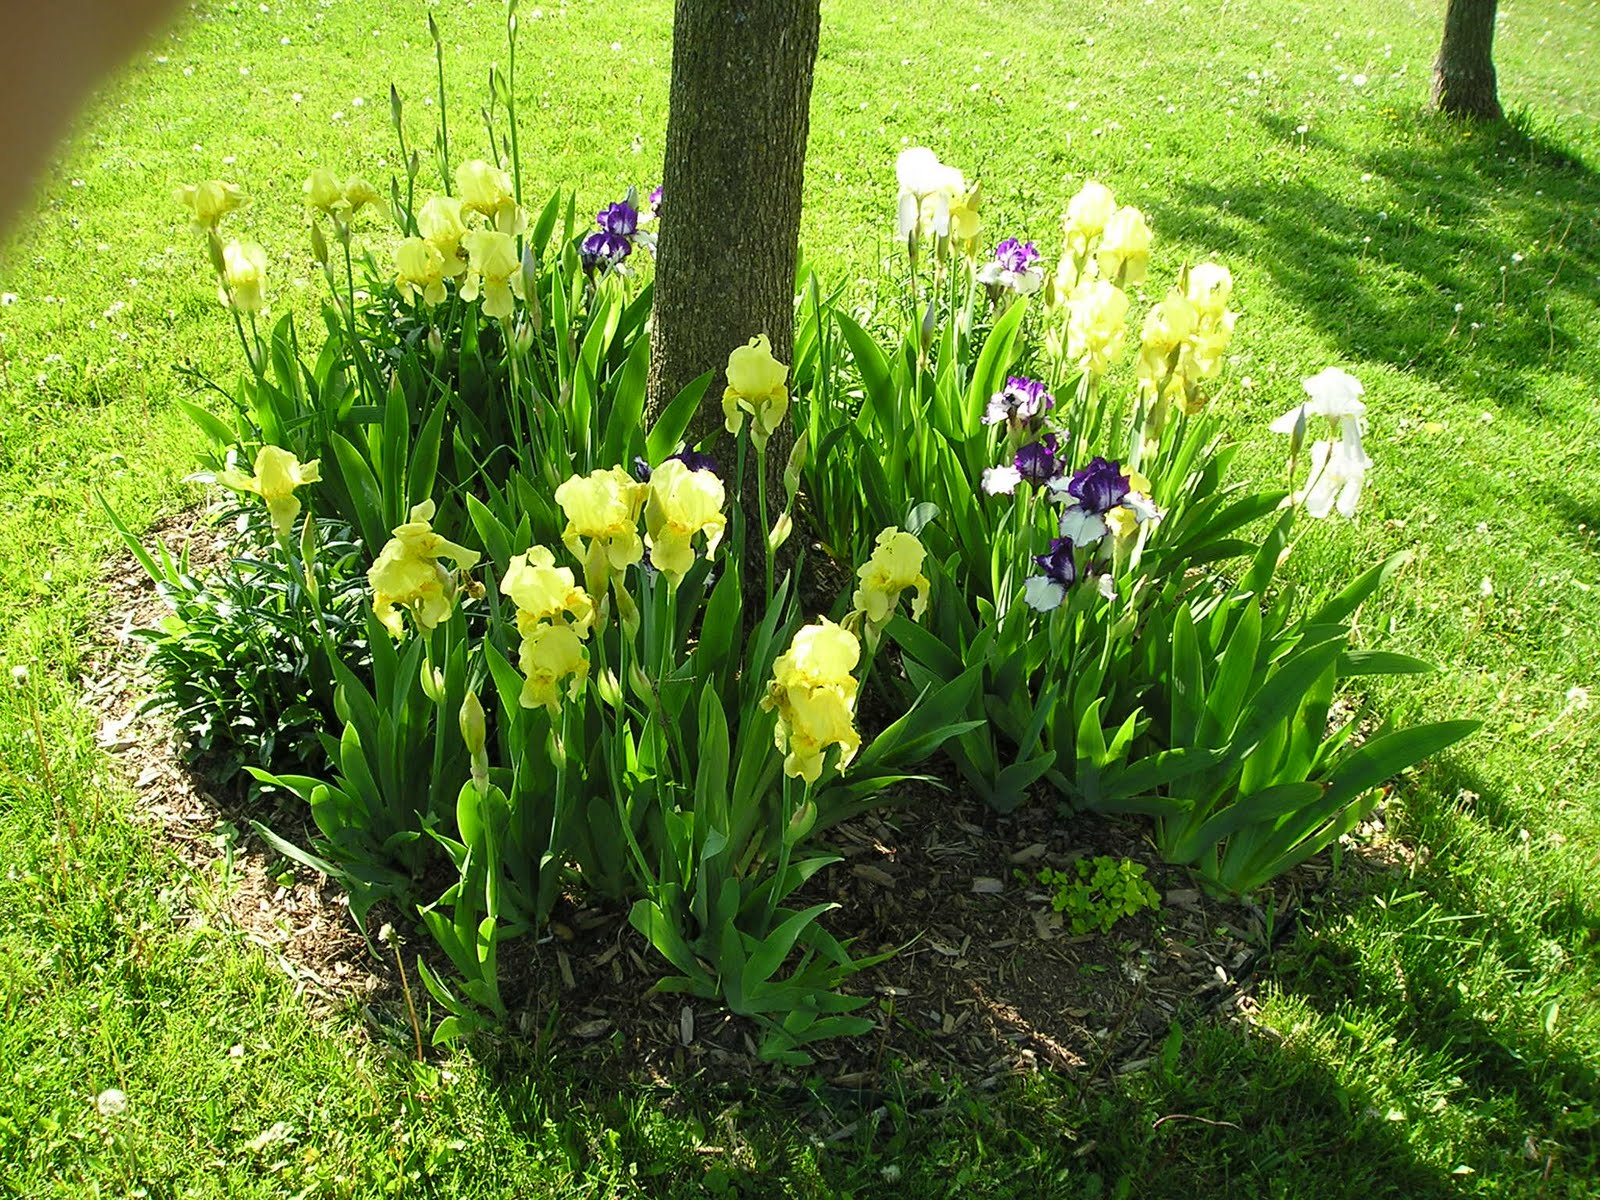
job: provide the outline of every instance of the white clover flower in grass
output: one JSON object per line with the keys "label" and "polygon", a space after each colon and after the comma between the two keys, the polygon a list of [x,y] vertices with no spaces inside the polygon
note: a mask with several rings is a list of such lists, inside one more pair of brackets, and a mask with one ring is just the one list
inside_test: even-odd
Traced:
{"label": "white clover flower in grass", "polygon": [[102,1118],[110,1118],[120,1116],[127,1111],[129,1104],[128,1099],[124,1092],[117,1088],[107,1088],[99,1093],[95,1099],[95,1109]]}

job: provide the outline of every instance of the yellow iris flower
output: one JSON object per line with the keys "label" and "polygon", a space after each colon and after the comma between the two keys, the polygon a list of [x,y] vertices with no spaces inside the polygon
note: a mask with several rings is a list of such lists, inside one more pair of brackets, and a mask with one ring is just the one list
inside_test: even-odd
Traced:
{"label": "yellow iris flower", "polygon": [[1088,181],[1070,201],[1063,222],[1069,252],[1081,259],[1088,253],[1093,244],[1104,232],[1116,212],[1116,202],[1111,191],[1099,182]]}
{"label": "yellow iris flower", "polygon": [[968,256],[975,255],[981,232],[981,219],[979,210],[981,203],[981,185],[975,181],[971,188],[956,195],[949,204],[950,239]]}
{"label": "yellow iris flower", "polygon": [[258,494],[266,503],[276,535],[282,540],[287,540],[302,506],[293,491],[299,486],[320,481],[318,460],[302,464],[292,452],[273,445],[264,445],[256,456],[253,476],[247,476],[232,467],[217,473],[217,481],[231,489]]}
{"label": "yellow iris flower", "polygon": [[1151,235],[1141,210],[1131,207],[1122,207],[1117,209],[1106,225],[1096,256],[1100,274],[1124,289],[1139,284],[1146,278],[1150,254]]}
{"label": "yellow iris flower", "polygon": [[524,685],[519,697],[521,706],[531,708],[543,706],[554,716],[559,715],[562,679],[569,679],[567,691],[569,698],[576,698],[589,674],[589,663],[579,636],[569,626],[562,624],[541,624],[524,636],[520,647],[519,666],[524,676]]}
{"label": "yellow iris flower", "polygon": [[366,575],[374,593],[373,606],[379,620],[394,638],[403,635],[402,610],[410,612],[418,627],[426,633],[447,619],[455,607],[456,585],[452,573],[437,560],[442,557],[451,560],[460,570],[469,570],[479,562],[479,553],[456,544],[431,530],[431,520],[436,510],[431,499],[412,508],[409,521],[397,527]]}
{"label": "yellow iris flower", "polygon": [[1186,297],[1195,307],[1202,318],[1221,319],[1232,291],[1232,277],[1228,269],[1220,264],[1210,263],[1200,263],[1188,268],[1185,274],[1185,285]]}
{"label": "yellow iris flower", "polygon": [[1123,502],[1104,514],[1105,523],[1115,540],[1115,553],[1120,556],[1128,554],[1128,546],[1144,524],[1161,519],[1162,514],[1153,502],[1151,481],[1136,469],[1124,464],[1120,470],[1130,489]]}
{"label": "yellow iris flower", "polygon": [[784,773],[813,784],[820,776],[824,754],[831,745],[839,748],[838,768],[842,770],[859,750],[860,738],[852,722],[858,684],[851,673],[859,660],[859,642],[849,630],[820,617],[818,623],[798,629],[788,650],[774,662],[773,677],[760,704],[766,711],[777,710],[778,718],[774,735],[776,749],[785,753]]}
{"label": "yellow iris flower", "polygon": [[454,197],[436,196],[425,201],[417,212],[417,225],[421,237],[440,254],[443,261],[443,274],[445,278],[456,278],[467,271],[467,259],[461,243],[467,232],[464,222],[462,201]]}
{"label": "yellow iris flower", "polygon": [[1136,371],[1140,387],[1152,396],[1161,390],[1169,375],[1179,369],[1181,349],[1194,333],[1200,317],[1193,304],[1179,290],[1173,289],[1158,305],[1150,310],[1144,322]]}
{"label": "yellow iris flower", "polygon": [[267,258],[265,250],[258,243],[232,240],[223,249],[222,283],[219,289],[219,298],[224,305],[240,312],[253,313],[263,311],[266,307],[265,284]]}
{"label": "yellow iris flower", "polygon": [[1105,278],[1079,283],[1068,300],[1068,356],[1083,370],[1095,375],[1102,375],[1123,350],[1128,302],[1126,294]]}
{"label": "yellow iris flower", "polygon": [[851,673],[859,661],[859,642],[849,630],[823,617],[814,624],[803,627],[797,631],[788,650],[774,662],[774,681],[784,688],[798,686],[847,686],[853,698],[855,685]]}
{"label": "yellow iris flower", "polygon": [[869,629],[874,632],[887,623],[902,593],[914,587],[915,593],[911,607],[912,620],[918,620],[926,609],[929,593],[929,579],[921,572],[926,550],[912,533],[890,527],[878,534],[872,556],[858,571],[859,586],[852,599],[853,607],[864,615]]}
{"label": "yellow iris flower", "polygon": [[526,228],[526,218],[516,203],[513,192],[513,180],[509,173],[484,160],[465,161],[458,166],[455,177],[458,193],[464,208],[480,213],[488,219],[497,232],[510,236],[520,233]]}
{"label": "yellow iris flower", "polygon": [[474,230],[464,235],[463,242],[469,257],[467,275],[460,292],[462,299],[470,302],[482,294],[484,316],[508,320],[514,312],[513,297],[521,298],[523,293],[521,262],[516,251],[515,239],[508,234],[489,230]]}
{"label": "yellow iris flower", "polygon": [[1220,373],[1224,354],[1230,342],[1237,315],[1226,307],[1232,291],[1232,277],[1227,268],[1215,263],[1201,263],[1187,269],[1183,280],[1186,296],[1197,312],[1197,325],[1184,347],[1183,370],[1188,386],[1183,401],[1185,411],[1192,413],[1203,407],[1206,400],[1205,391],[1196,385],[1201,381],[1215,378]]}
{"label": "yellow iris flower", "polygon": [[344,204],[343,191],[335,174],[327,168],[315,168],[305,180],[302,189],[307,207],[329,215]]}
{"label": "yellow iris flower", "polygon": [[175,190],[174,196],[177,201],[190,209],[192,214],[191,228],[194,232],[203,234],[214,229],[222,217],[242,206],[247,198],[239,186],[220,180],[209,180],[194,184],[182,185]]}
{"label": "yellow iris flower", "polygon": [[713,557],[728,522],[722,511],[726,497],[722,481],[710,470],[692,470],[679,459],[669,459],[653,470],[643,511],[651,565],[668,577],[675,588],[695,563],[692,539],[697,532],[705,536],[707,559]]}
{"label": "yellow iris flower", "polygon": [[594,597],[601,597],[608,588],[612,575],[641,560],[644,548],[637,527],[647,488],[618,466],[567,479],[555,490],[555,499],[569,521],[562,535],[565,546],[584,566],[585,586]]}
{"label": "yellow iris flower", "polygon": [[396,285],[408,302],[415,303],[419,300],[431,306],[443,303],[448,298],[444,285],[444,260],[438,249],[421,237],[407,237],[396,249]]}
{"label": "yellow iris flower", "polygon": [[374,185],[361,176],[352,176],[344,183],[343,194],[344,202],[352,215],[368,204],[380,204],[383,196]]}
{"label": "yellow iris flower", "polygon": [[587,636],[594,618],[594,603],[589,594],[576,584],[573,572],[568,568],[555,566],[554,554],[546,546],[534,545],[527,553],[513,557],[500,585],[501,594],[509,596],[517,607],[518,630],[525,638],[543,621],[567,623],[580,638]]}
{"label": "yellow iris flower", "polygon": [[787,719],[779,722],[778,749],[785,751],[784,771],[789,777],[801,777],[808,783],[814,783],[820,776],[826,751],[831,745],[839,748],[838,768],[842,770],[854,757],[860,747],[860,736],[853,724],[853,711],[850,703],[840,688],[801,689],[790,693]]}
{"label": "yellow iris flower", "polygon": [[762,451],[787,412],[789,397],[785,384],[789,368],[772,355],[770,340],[764,333],[730,353],[726,373],[728,384],[722,401],[727,431],[737,436],[747,413],[751,418],[751,439],[758,450]]}

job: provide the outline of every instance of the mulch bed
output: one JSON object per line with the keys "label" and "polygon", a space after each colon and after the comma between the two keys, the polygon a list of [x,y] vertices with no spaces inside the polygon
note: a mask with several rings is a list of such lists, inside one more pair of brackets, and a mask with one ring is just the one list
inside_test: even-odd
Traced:
{"label": "mulch bed", "polygon": [[[1079,815],[1064,819],[1043,799],[1003,819],[960,793],[923,790],[903,803],[830,830],[824,842],[843,859],[807,887],[841,906],[823,921],[861,955],[901,947],[895,956],[853,978],[850,990],[872,996],[873,1032],[816,1045],[811,1078],[871,1094],[891,1071],[900,1084],[957,1080],[981,1086],[1020,1072],[1063,1071],[1087,1083],[1142,1066],[1180,1012],[1249,1021],[1253,972],[1308,899],[1323,890],[1331,870],[1321,859],[1292,872],[1274,885],[1272,927],[1256,905],[1217,901],[1199,892],[1186,872],[1160,864],[1138,824]],[[150,825],[194,877],[192,917],[231,926],[293,980],[305,1003],[322,1015],[358,1011],[377,1040],[409,1047],[413,1033],[393,943],[372,947],[356,930],[340,890],[323,876],[284,864],[248,827],[252,816],[299,840],[308,823],[292,797],[275,813],[247,804],[241,786],[215,786],[185,765],[178,734],[159,716],[137,712],[149,689],[136,629],[154,626],[167,613],[152,584],[131,557],[108,564],[108,631],[84,665],[84,703],[100,717],[100,740],[134,790],[134,819]],[[703,1002],[649,990],[666,969],[618,911],[566,905],[538,944],[514,943],[502,953],[502,989],[530,1039],[552,1030],[551,1049],[613,1075],[680,1085],[690,1079],[737,1088],[797,1075],[756,1059],[757,1027]],[[1163,900],[1159,911],[1121,920],[1109,934],[1072,935],[1034,880],[1040,868],[1100,854],[1142,862]],[[153,531],[175,548],[185,542],[196,571],[227,554],[231,535],[190,513]],[[406,962],[433,949],[415,921],[390,913]],[[419,1007],[429,999],[410,970],[409,991]]]}

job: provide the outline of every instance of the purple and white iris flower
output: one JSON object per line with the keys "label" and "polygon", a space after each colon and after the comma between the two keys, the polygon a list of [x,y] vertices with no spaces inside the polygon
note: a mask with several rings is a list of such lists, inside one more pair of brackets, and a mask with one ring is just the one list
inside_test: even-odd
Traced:
{"label": "purple and white iris flower", "polygon": [[991,397],[984,414],[983,423],[989,425],[1005,423],[1014,431],[1026,426],[1036,428],[1045,414],[1055,407],[1055,399],[1043,382],[1022,377],[1009,377],[1004,389]]}
{"label": "purple and white iris flower", "polygon": [[1042,287],[1044,276],[1043,268],[1039,264],[1040,256],[1033,242],[1022,242],[1013,237],[1005,239],[997,246],[994,260],[986,264],[978,271],[977,281],[997,291],[1009,291],[1021,295],[1032,295]]}
{"label": "purple and white iris flower", "polygon": [[631,187],[623,201],[611,204],[597,214],[596,222],[600,230],[586,236],[580,245],[580,260],[585,272],[617,270],[638,244],[653,249],[655,236],[641,228],[641,216],[636,204],[637,192]]}
{"label": "purple and white iris flower", "polygon": [[1011,465],[985,469],[982,479],[983,490],[989,495],[1012,494],[1018,485],[1025,482],[1041,488],[1049,486],[1058,476],[1061,467],[1056,457],[1059,446],[1057,435],[1048,432],[1041,440],[1028,443],[1018,449]]}
{"label": "purple and white iris flower", "polygon": [[1059,521],[1059,533],[1080,545],[1091,545],[1101,540],[1108,531],[1106,514],[1124,503],[1131,491],[1130,481],[1117,461],[1096,457],[1086,466],[1073,473],[1069,478],[1055,480],[1048,486],[1058,499],[1070,499],[1063,509]]}
{"label": "purple and white iris flower", "polygon": [[631,240],[638,232],[639,214],[631,202],[627,199],[609,206],[597,215],[597,223],[603,232]]}
{"label": "purple and white iris flower", "polygon": [[1117,461],[1097,456],[1086,466],[1073,473],[1057,491],[1064,491],[1090,512],[1103,514],[1121,503],[1131,489],[1128,478]]}
{"label": "purple and white iris flower", "polygon": [[1074,555],[1075,545],[1069,537],[1059,537],[1052,540],[1048,553],[1034,557],[1044,574],[1031,576],[1024,581],[1023,601],[1038,612],[1052,611],[1063,603],[1069,590],[1079,577]]}
{"label": "purple and white iris flower", "polygon": [[582,268],[589,273],[612,270],[618,267],[632,253],[632,243],[627,237],[605,231],[588,234],[581,243],[579,252]]}
{"label": "purple and white iris flower", "polygon": [[1056,458],[1058,443],[1055,433],[1047,433],[1042,440],[1026,444],[1017,451],[1014,460],[1014,465],[1022,479],[1037,486],[1044,486],[1058,474]]}
{"label": "purple and white iris flower", "polygon": [[[667,457],[664,461],[679,460],[690,470],[706,470],[721,478],[719,466],[713,457],[689,449],[685,449]],[[653,474],[653,470],[646,459],[641,456],[636,456],[633,461],[633,474],[640,482],[649,483]]]}

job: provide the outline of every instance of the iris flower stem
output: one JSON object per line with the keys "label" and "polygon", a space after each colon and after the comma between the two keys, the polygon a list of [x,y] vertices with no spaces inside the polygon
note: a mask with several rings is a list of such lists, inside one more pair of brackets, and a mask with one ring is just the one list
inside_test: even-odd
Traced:
{"label": "iris flower stem", "polygon": [[[732,545],[737,548],[737,560],[741,567],[745,559],[746,544],[745,540],[747,523],[742,504],[734,504],[732,507],[734,522]],[[736,437],[736,462],[735,495],[742,497],[746,458],[746,440],[741,437]]]}
{"label": "iris flower stem", "polygon": [[[530,382],[537,386],[530,386],[529,403],[537,402],[539,389],[543,390],[545,401],[553,403],[558,393],[558,389],[553,394],[549,386],[553,371],[549,358],[549,350],[540,334],[540,330],[534,328],[530,321],[530,331],[533,335],[531,343],[534,349],[534,366],[537,379],[530,375]],[[538,279],[537,275],[531,282],[533,295],[525,298],[525,304],[530,311],[538,304],[537,296]],[[553,275],[553,287],[561,284],[559,259]]]}
{"label": "iris flower stem", "polygon": [[766,607],[771,605],[774,587],[775,554],[769,534],[768,515],[766,457],[765,446],[756,449],[758,477],[758,507],[765,566],[765,590],[764,595]]}
{"label": "iris flower stem", "polygon": [[1015,593],[1015,569],[1020,565],[1024,578],[1028,573],[1028,563],[1032,556],[1032,506],[1034,491],[1031,485],[1023,484],[1014,494],[1010,520],[1011,524],[1010,553],[1002,558],[1005,563],[1005,576],[994,581],[995,590],[996,612],[1002,614],[1010,610]]}
{"label": "iris flower stem", "polygon": [[[314,623],[317,628],[330,659],[336,654],[336,649],[326,626],[325,615],[309,584],[301,587],[301,582],[311,580],[314,565],[297,553],[292,539],[285,536],[277,539],[290,567],[290,584],[296,598],[303,597],[308,600]],[[306,520],[311,524],[315,519],[308,513]]]}
{"label": "iris flower stem", "polygon": [[621,789],[626,759],[623,749],[623,726],[627,710],[627,677],[629,640],[624,630],[619,638],[618,702],[612,733],[613,768],[609,773],[613,787],[613,799],[620,828],[630,851],[638,866],[641,875],[648,885],[654,886],[655,877],[633,833],[629,801],[623,797]]}
{"label": "iris flower stem", "polygon": [[1097,377],[1086,371],[1080,376],[1078,401],[1082,417],[1085,445],[1092,445],[1098,440],[1102,419],[1097,403]]}
{"label": "iris flower stem", "polygon": [[414,203],[416,172],[411,169],[411,158],[405,135],[405,130],[399,107],[398,92],[391,83],[391,96],[395,98],[395,126],[400,153],[401,168],[406,171],[408,180],[402,234],[413,235],[418,232],[414,214]]}
{"label": "iris flower stem", "polygon": [[[633,832],[631,813],[632,796],[623,795],[622,784],[626,774],[625,732],[624,725],[629,719],[628,689],[630,639],[618,616],[617,704],[611,733],[612,769],[608,772],[612,786],[615,814],[629,852],[637,865],[640,877],[650,886],[654,886],[655,876]],[[613,578],[604,586],[615,589],[621,585]],[[596,649],[604,651],[604,642],[597,637]],[[602,659],[601,670],[606,665]],[[641,621],[645,614],[640,612]]]}
{"label": "iris flower stem", "polygon": [[445,80],[443,61],[442,44],[436,36],[435,40],[437,83],[439,102],[439,137],[440,167],[443,191],[446,196],[451,196],[451,182],[449,168],[449,145]]}
{"label": "iris flower stem", "polygon": [[768,894],[766,907],[761,928],[753,935],[763,939],[771,927],[776,910],[780,890],[788,869],[790,858],[790,843],[788,835],[794,812],[791,778],[785,773],[782,778],[778,836],[779,842],[776,869]]}
{"label": "iris flower stem", "polygon": [[[663,575],[648,584],[647,602],[643,611],[645,647],[657,649],[656,679],[646,679],[651,688],[650,702],[659,731],[660,752],[668,769],[660,771],[661,777],[675,779],[693,779],[690,764],[677,724],[669,720],[662,697],[662,686],[670,677],[674,660],[677,599],[677,588]],[[657,590],[665,587],[665,600],[658,599]]]}
{"label": "iris flower stem", "polygon": [[380,399],[374,387],[375,373],[355,323],[355,293],[352,260],[348,227],[344,227],[343,234],[339,239],[342,247],[345,266],[346,294],[340,298],[330,276],[330,287],[335,290],[335,298],[343,312],[346,328],[350,339],[352,356],[364,399],[376,406]]}
{"label": "iris flower stem", "polygon": [[259,351],[259,338],[255,330],[254,313],[251,314],[251,331],[255,338],[255,347],[252,347],[251,339],[246,336],[243,323],[240,317],[238,309],[230,305],[229,310],[232,316],[242,348],[256,378],[259,384],[264,380],[264,370],[263,357]]}
{"label": "iris flower stem", "polygon": [[678,593],[677,585],[668,580],[667,587],[665,634],[662,643],[661,667],[656,685],[656,700],[659,716],[668,733],[672,751],[676,757],[676,769],[679,777],[689,780],[693,779],[693,769],[683,741],[679,725],[674,721],[669,722],[661,696],[661,688],[671,676],[676,659],[676,644]]}
{"label": "iris flower stem", "polygon": [[531,448],[530,432],[533,426],[531,415],[528,424],[528,432],[524,430],[521,401],[522,367],[522,352],[517,346],[515,337],[511,329],[502,322],[502,331],[507,341],[510,352],[507,356],[509,366],[512,397],[507,407],[510,411],[517,451],[525,463],[533,463],[535,459],[529,452]]}
{"label": "iris flower stem", "polygon": [[[558,740],[559,753],[554,756],[555,783],[548,841],[545,849],[552,849],[562,842],[561,815],[569,810],[566,796],[567,776],[567,753],[573,721],[573,705],[563,705],[561,712],[561,724]],[[542,878],[536,897],[540,916],[546,916],[548,911]],[[521,767],[520,756],[516,767]]]}
{"label": "iris flower stem", "polygon": [[1144,428],[1147,417],[1145,399],[1141,391],[1135,401],[1130,429],[1128,449],[1128,465],[1134,470],[1140,470],[1145,446]]}
{"label": "iris flower stem", "polygon": [[[431,782],[437,786],[443,775],[444,733],[446,722],[444,692],[441,686],[439,698],[434,702],[437,712],[435,722],[435,736]],[[432,657],[432,633],[424,634],[424,671],[433,672]],[[445,630],[445,645],[444,659],[448,661],[449,653],[450,627],[446,623]],[[430,810],[432,807],[432,799],[430,795]]]}
{"label": "iris flower stem", "polygon": [[920,317],[918,312],[920,296],[920,286],[916,251],[914,247],[917,234],[914,228],[911,237],[912,241],[908,249],[909,271],[910,282],[908,319],[913,328],[917,328]]}
{"label": "iris flower stem", "polygon": [[508,49],[507,86],[507,121],[509,129],[513,179],[514,202],[520,207],[522,203],[522,194],[518,134],[515,110],[516,62],[516,22],[514,13],[508,17],[507,28]]}

